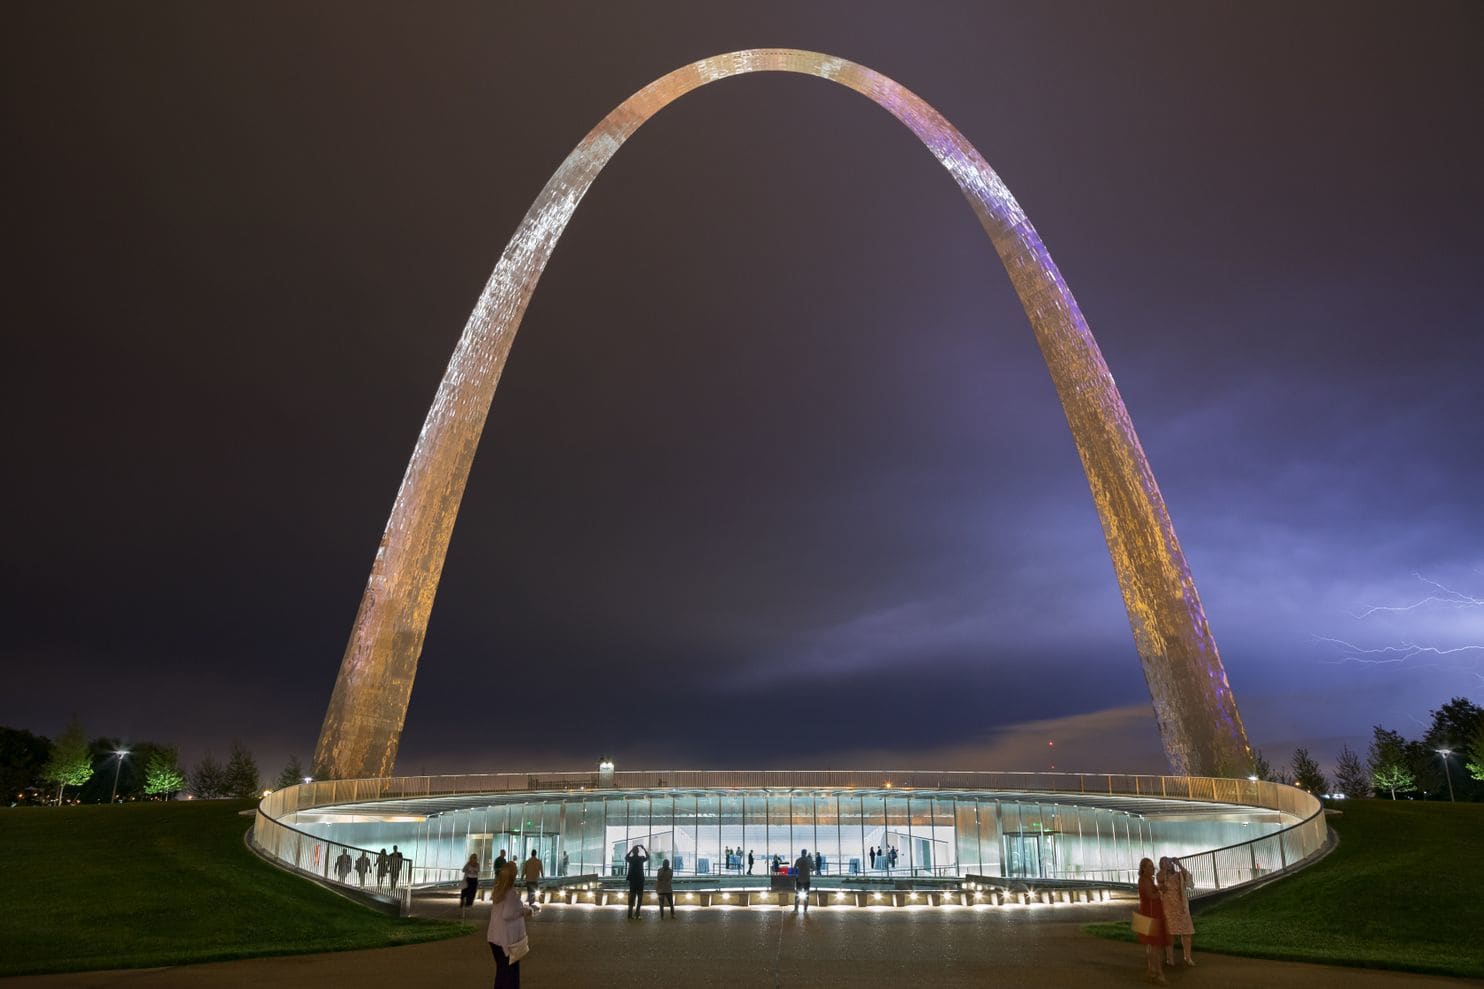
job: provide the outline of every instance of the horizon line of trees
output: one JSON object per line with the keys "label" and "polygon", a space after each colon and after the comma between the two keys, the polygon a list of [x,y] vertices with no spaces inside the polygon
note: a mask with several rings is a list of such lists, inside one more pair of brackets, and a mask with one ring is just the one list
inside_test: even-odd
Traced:
{"label": "horizon line of trees", "polygon": [[[55,740],[21,729],[0,726],[0,783],[7,803],[105,803],[111,800],[172,799],[185,792],[198,799],[236,798],[247,799],[262,795],[260,770],[250,751],[235,739],[225,764],[208,751],[189,771],[182,768],[177,747],[148,741],[124,744],[120,739],[100,736],[89,740],[76,716]],[[296,756],[279,773],[274,789],[301,782],[304,774]]]}
{"label": "horizon line of trees", "polygon": [[1364,760],[1347,745],[1342,746],[1334,766],[1333,784],[1306,747],[1295,748],[1287,765],[1272,766],[1259,748],[1254,752],[1254,775],[1269,781],[1294,785],[1316,795],[1338,793],[1350,798],[1377,796],[1392,799],[1452,799],[1471,802],[1484,801],[1484,709],[1463,697],[1455,697],[1431,713],[1431,723],[1419,739],[1407,739],[1401,733],[1378,724],[1372,728],[1372,738]]}
{"label": "horizon line of trees", "polygon": [[[170,799],[185,791],[200,799],[259,797],[262,791],[260,771],[251,753],[235,739],[225,765],[209,751],[188,771],[181,769],[177,747],[150,742],[132,743],[125,758],[115,754],[124,747],[118,738],[100,737],[88,740],[76,716],[55,741],[24,730],[0,726],[0,782],[12,802],[40,798],[60,805],[71,787],[74,800],[85,803],[105,803],[115,795],[123,799]],[[1455,697],[1431,713],[1431,724],[1418,740],[1382,726],[1375,724],[1365,760],[1347,745],[1342,746],[1333,768],[1333,783],[1306,747],[1295,748],[1287,765],[1272,766],[1259,747],[1254,753],[1254,775],[1269,781],[1295,785],[1318,796],[1338,792],[1347,796],[1484,801],[1484,709],[1463,697]],[[302,782],[305,776],[297,756],[292,756],[274,782],[273,790]]]}

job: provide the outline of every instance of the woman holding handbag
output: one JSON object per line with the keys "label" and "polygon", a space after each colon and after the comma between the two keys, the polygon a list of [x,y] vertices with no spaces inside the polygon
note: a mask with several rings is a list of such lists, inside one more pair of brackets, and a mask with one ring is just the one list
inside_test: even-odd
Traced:
{"label": "woman holding handbag", "polygon": [[495,989],[519,989],[520,981],[519,962],[530,951],[525,919],[533,913],[515,890],[517,867],[514,862],[507,862],[497,874],[491,896],[491,912],[487,936],[496,966]]}
{"label": "woman holding handbag", "polygon": [[1151,859],[1145,858],[1140,861],[1138,884],[1140,906],[1134,917],[1134,926],[1138,942],[1145,946],[1146,962],[1146,976],[1149,981],[1162,985],[1168,982],[1163,973],[1164,951],[1171,943],[1166,924],[1160,889],[1155,879],[1155,866]]}

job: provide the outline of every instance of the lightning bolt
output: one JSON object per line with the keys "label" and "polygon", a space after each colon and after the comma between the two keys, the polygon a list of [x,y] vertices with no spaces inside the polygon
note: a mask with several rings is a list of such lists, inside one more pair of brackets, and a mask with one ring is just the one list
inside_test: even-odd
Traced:
{"label": "lightning bolt", "polygon": [[[1364,666],[1405,666],[1409,669],[1439,669],[1468,674],[1483,683],[1484,643],[1469,641],[1447,646],[1429,643],[1414,636],[1380,646],[1363,646],[1349,640],[1323,635],[1313,635],[1314,640],[1339,648],[1339,657],[1320,661],[1332,665],[1354,664]],[[1348,613],[1359,622],[1378,616],[1415,616],[1419,621],[1431,609],[1484,609],[1484,598],[1452,587],[1438,580],[1413,572],[1412,577],[1427,587],[1427,592],[1409,603],[1397,605],[1373,605]],[[1484,575],[1484,570],[1474,569],[1475,573]]]}
{"label": "lightning bolt", "polygon": [[1441,583],[1415,572],[1411,575],[1418,580],[1433,587],[1438,593],[1429,595],[1407,605],[1397,606],[1373,606],[1351,614],[1357,619],[1364,619],[1378,613],[1394,613],[1409,612],[1433,604],[1457,607],[1484,607],[1484,598],[1476,597],[1453,589]]}

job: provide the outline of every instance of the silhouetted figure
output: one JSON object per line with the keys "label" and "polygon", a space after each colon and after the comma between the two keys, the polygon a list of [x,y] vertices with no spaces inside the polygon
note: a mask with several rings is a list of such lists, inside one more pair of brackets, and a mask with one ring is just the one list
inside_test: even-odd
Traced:
{"label": "silhouetted figure", "polygon": [[335,871],[341,883],[345,883],[353,867],[352,860],[348,850],[343,849],[341,853],[337,858],[334,865]]}
{"label": "silhouetted figure", "polygon": [[877,854],[877,850],[875,846],[871,846],[869,850],[870,869],[874,870],[876,868]]}
{"label": "silhouetted figure", "polygon": [[749,850],[747,857],[747,874],[750,875],[753,873],[754,861],[754,857],[753,850]]}
{"label": "silhouetted figure", "polygon": [[672,885],[673,875],[669,859],[663,859],[656,878],[656,890],[659,907],[659,916],[663,919],[667,903],[673,920],[675,914],[673,889]]}
{"label": "silhouetted figure", "polygon": [[802,900],[805,913],[807,914],[810,885],[810,873],[814,863],[806,848],[802,849],[799,857],[794,864],[795,872],[796,895],[794,907],[794,913],[798,912],[800,900]]}
{"label": "silhouetted figure", "polygon": [[371,868],[372,862],[364,849],[355,863],[355,868],[358,875],[359,883],[361,887],[365,887],[367,874]]}
{"label": "silhouetted figure", "polygon": [[645,882],[645,867],[649,857],[644,845],[636,844],[626,856],[629,893],[628,904],[628,916],[638,919],[642,906],[642,898]]}
{"label": "silhouetted figure", "polygon": [[386,849],[382,848],[379,852],[376,861],[376,870],[377,884],[378,888],[384,885],[389,866],[389,860]]}
{"label": "silhouetted figure", "polygon": [[823,870],[823,855],[817,850],[814,856],[814,865],[813,874],[822,874]]}
{"label": "silhouetted figure", "polygon": [[560,856],[558,868],[558,875],[563,876],[567,875],[569,864],[569,857],[568,852],[564,849]]}
{"label": "silhouetted figure", "polygon": [[391,856],[389,858],[390,887],[395,890],[405,860],[404,856],[399,852],[398,846],[394,844]]}

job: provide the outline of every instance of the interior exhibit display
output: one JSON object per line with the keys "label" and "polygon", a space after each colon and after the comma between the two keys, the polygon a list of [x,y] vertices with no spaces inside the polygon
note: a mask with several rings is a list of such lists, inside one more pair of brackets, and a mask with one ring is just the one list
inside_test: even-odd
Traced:
{"label": "interior exhibit display", "polygon": [[965,137],[921,98],[879,73],[838,57],[791,49],[755,49],[708,57],[663,76],[623,102],[582,139],[543,188],[506,246],[463,331],[415,445],[368,579],[319,737],[314,762],[316,776],[336,778],[386,777],[391,774],[435,594],[471,464],[517,328],[559,237],[600,171],[643,123],[673,101],[710,82],[755,72],[790,72],[832,81],[871,99],[912,131],[957,183],[996,249],[1031,324],[1068,420],[1104,531],[1170,767],[1178,774],[1247,776],[1252,757],[1235,701],[1176,533],[1123,401],[1081,311],[1036,231],[1005,185]]}

